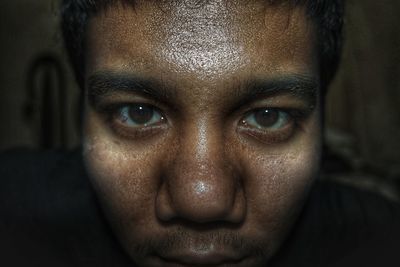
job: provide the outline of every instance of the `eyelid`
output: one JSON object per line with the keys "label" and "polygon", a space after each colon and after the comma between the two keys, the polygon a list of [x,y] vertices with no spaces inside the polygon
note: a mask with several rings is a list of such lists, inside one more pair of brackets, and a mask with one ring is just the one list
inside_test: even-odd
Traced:
{"label": "eyelid", "polygon": [[230,110],[230,114],[232,114],[236,117],[242,114],[248,114],[248,113],[258,109],[272,109],[281,110],[287,112],[300,119],[305,118],[311,114],[315,109],[317,105],[309,103],[301,99],[292,97],[287,95],[283,95],[265,96],[261,95],[258,99],[243,103],[237,106],[233,106]]}
{"label": "eyelid", "polygon": [[[274,128],[276,127],[270,126],[271,127],[266,127],[259,125],[251,125],[253,124],[251,121],[251,120],[255,120],[254,116],[260,111],[265,111],[267,110],[271,112],[278,112],[278,116],[285,116],[285,118],[288,123],[296,119],[288,112],[281,109],[263,108],[259,109],[256,109],[252,111],[247,113],[243,119],[243,123],[254,126],[256,128],[260,129],[260,130],[264,129],[266,130],[268,129],[272,131],[277,130],[278,130],[282,127],[280,127],[277,129]],[[283,117],[278,117],[276,122],[280,122],[280,121],[282,118]],[[258,124],[256,120],[255,123],[256,124]]]}
{"label": "eyelid", "polygon": [[[131,105],[126,105],[119,108],[117,111],[118,114],[114,114],[114,116],[119,117],[121,117],[119,119],[121,122],[123,124],[134,129],[137,128],[152,127],[162,122],[165,122],[165,118],[163,115],[161,111],[159,111],[156,107],[149,105],[141,104],[129,104]],[[130,108],[134,108],[134,105],[137,107],[141,106],[139,107],[148,106],[146,107],[152,110],[152,112],[153,112],[149,122],[147,123],[142,124],[138,123],[135,122],[132,117],[130,117],[129,111]],[[157,121],[155,123],[151,121],[155,118],[153,117],[158,117]],[[126,121],[122,122],[121,118],[126,116]],[[127,112],[129,113],[127,114],[123,114]]]}
{"label": "eyelid", "polygon": [[[115,134],[119,137],[125,139],[129,140],[142,139],[147,139],[160,133],[164,131],[169,128],[168,123],[168,119],[161,110],[157,107],[151,104],[139,102],[132,103],[132,102],[123,102],[119,103],[102,104],[102,106],[97,108],[99,113],[109,129]],[[121,109],[133,105],[145,105],[149,106],[155,110],[159,115],[162,119],[159,123],[155,123],[147,126],[143,125],[130,125],[123,123],[120,119],[121,113],[120,115]]]}
{"label": "eyelid", "polygon": [[311,114],[313,110],[313,108],[284,108],[273,106],[255,106],[257,107],[252,107],[245,109],[248,111],[242,112],[242,114],[241,121],[248,116],[260,110],[265,109],[273,110],[287,113],[290,117],[292,119],[297,123],[301,122],[303,120],[307,119]]}
{"label": "eyelid", "polygon": [[101,95],[100,96],[96,95],[89,99],[90,103],[94,108],[99,107],[107,105],[113,105],[117,104],[122,105],[136,104],[136,103],[152,105],[158,107],[163,107],[165,104],[152,97],[145,94],[136,93],[120,92],[112,92],[112,93]]}
{"label": "eyelid", "polygon": [[[272,107],[265,107],[260,108],[255,108],[251,109],[244,114],[241,118],[238,125],[238,133],[242,133],[246,136],[250,137],[252,140],[256,140],[267,145],[277,144],[286,142],[290,140],[298,132],[303,130],[304,123],[311,114],[313,109],[280,108]],[[256,112],[261,109],[272,109],[287,113],[289,117],[288,123],[281,128],[276,129],[268,128],[260,128],[244,123],[244,120],[250,115]]]}
{"label": "eyelid", "polygon": [[[96,111],[104,116],[111,112],[115,111],[119,108],[125,105],[140,104],[150,105],[160,112],[165,119],[170,118],[174,118],[174,121],[178,121],[181,115],[180,112],[181,107],[164,102],[159,101],[150,97],[146,97],[146,95],[134,94],[122,93],[124,94],[116,94],[109,97],[103,97],[99,100],[92,104],[92,106]],[[171,120],[166,120],[169,121],[171,124]]]}
{"label": "eyelid", "polygon": [[[122,102],[108,103],[104,102],[106,103],[100,103],[95,107],[94,107],[96,111],[97,112],[102,116],[104,117],[107,123],[112,124],[115,119],[117,113],[123,108],[128,106],[137,105],[144,105],[149,106],[155,110],[157,112],[158,112],[163,119],[163,121],[168,122],[167,117],[163,111],[155,105],[144,102]],[[130,127],[133,128],[135,127]]]}

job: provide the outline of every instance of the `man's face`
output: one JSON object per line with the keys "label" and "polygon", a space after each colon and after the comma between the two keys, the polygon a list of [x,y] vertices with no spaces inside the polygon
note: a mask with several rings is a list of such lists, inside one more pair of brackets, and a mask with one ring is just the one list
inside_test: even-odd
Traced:
{"label": "man's face", "polygon": [[138,266],[263,266],[283,243],[297,216],[318,169],[320,153],[320,114],[318,68],[313,26],[301,8],[291,9],[267,6],[261,1],[231,1],[213,0],[197,6],[188,1],[138,1],[135,8],[120,5],[111,7],[92,18],[88,27],[84,156],[88,171],[108,219],[124,249]]}

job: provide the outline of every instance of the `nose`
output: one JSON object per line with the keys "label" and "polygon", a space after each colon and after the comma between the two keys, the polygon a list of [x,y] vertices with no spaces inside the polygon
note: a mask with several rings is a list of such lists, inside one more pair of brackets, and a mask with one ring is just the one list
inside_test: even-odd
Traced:
{"label": "nose", "polygon": [[198,223],[223,222],[239,223],[244,220],[246,210],[245,203],[245,198],[239,173],[226,153],[226,147],[223,134],[214,128],[204,123],[189,128],[181,138],[173,161],[166,168],[165,177],[157,195],[156,208],[156,212],[159,219],[163,221],[168,221],[174,219],[181,219]]}

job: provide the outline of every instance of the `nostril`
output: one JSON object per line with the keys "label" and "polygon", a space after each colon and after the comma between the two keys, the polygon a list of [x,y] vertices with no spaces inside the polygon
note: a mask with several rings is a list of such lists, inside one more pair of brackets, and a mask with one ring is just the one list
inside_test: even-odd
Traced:
{"label": "nostril", "polygon": [[158,219],[164,222],[169,222],[178,219],[199,223],[206,223],[222,221],[233,223],[239,223],[244,219],[246,207],[242,192],[237,192],[237,189],[229,187],[229,183],[222,187],[202,181],[198,181],[179,186],[171,187],[166,183],[162,185],[158,193],[156,201],[156,212]]}
{"label": "nostril", "polygon": [[157,195],[156,199],[155,208],[155,212],[158,219],[165,222],[173,219],[176,217],[176,213],[174,210],[172,205],[171,198],[169,195],[168,191],[165,184],[163,184],[160,189]]}

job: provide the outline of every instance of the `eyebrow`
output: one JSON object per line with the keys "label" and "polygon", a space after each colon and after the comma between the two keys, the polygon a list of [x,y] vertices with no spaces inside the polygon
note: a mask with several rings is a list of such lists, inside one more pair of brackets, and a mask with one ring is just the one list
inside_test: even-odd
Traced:
{"label": "eyebrow", "polygon": [[88,80],[88,90],[87,92],[88,98],[91,104],[95,105],[104,98],[114,94],[124,93],[144,95],[161,102],[167,101],[172,99],[176,96],[176,92],[175,88],[166,88],[165,84],[150,78],[144,78],[131,74],[122,74],[111,72],[99,72],[90,76]]}
{"label": "eyebrow", "polygon": [[280,95],[288,95],[302,100],[312,107],[312,106],[316,106],[319,86],[317,80],[311,76],[295,74],[289,74],[273,78],[265,79],[257,79],[243,84],[243,85],[236,89],[236,96],[239,100],[238,107],[248,103],[253,102],[263,97],[270,97]]}
{"label": "eyebrow", "polygon": [[[173,102],[178,94],[175,88],[166,86],[166,83],[150,78],[144,78],[131,74],[123,74],[112,72],[105,72],[98,72],[90,76],[88,80],[88,99],[91,104],[95,106],[104,98],[114,94],[122,93],[136,94],[143,95],[151,98],[159,102]],[[295,74],[286,74],[275,78],[257,79],[253,79],[243,83],[234,89],[234,98],[239,100],[235,106],[243,106],[249,103],[259,100],[260,98],[281,95],[288,95],[302,100],[312,107],[316,105],[318,92],[318,81],[311,76]]]}

